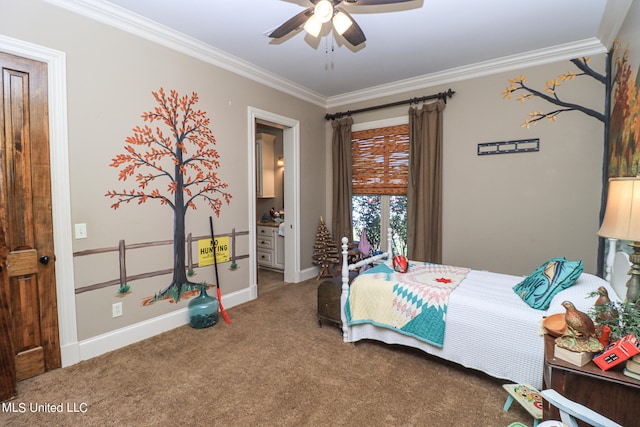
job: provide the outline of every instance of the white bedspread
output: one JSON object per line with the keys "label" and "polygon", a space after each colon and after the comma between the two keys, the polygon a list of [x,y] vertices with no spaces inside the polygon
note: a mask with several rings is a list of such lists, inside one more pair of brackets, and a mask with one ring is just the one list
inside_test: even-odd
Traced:
{"label": "white bedspread", "polygon": [[486,373],[494,377],[520,383],[528,383],[540,389],[542,382],[544,341],[539,332],[543,317],[565,311],[560,302],[570,300],[578,309],[586,312],[592,307],[596,297],[586,298],[588,294],[599,286],[605,286],[614,299],[616,295],[607,282],[596,276],[584,273],[573,286],[555,296],[547,312],[530,308],[512,289],[523,277],[472,270],[457,288],[450,295],[443,348],[439,348],[426,344],[415,339],[370,325],[357,325],[350,328],[344,340],[351,342],[369,338],[392,344],[407,345],[437,356]]}

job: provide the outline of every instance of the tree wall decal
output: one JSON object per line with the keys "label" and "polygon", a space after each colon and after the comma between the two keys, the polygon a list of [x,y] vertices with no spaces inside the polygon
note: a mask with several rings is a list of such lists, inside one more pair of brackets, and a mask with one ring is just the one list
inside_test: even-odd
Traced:
{"label": "tree wall decal", "polygon": [[558,115],[563,112],[572,111],[580,111],[605,123],[607,119],[607,115],[586,107],[573,103],[561,99],[557,92],[558,87],[564,83],[575,79],[582,76],[588,76],[603,84],[606,88],[608,81],[607,76],[597,72],[589,66],[590,58],[581,57],[581,58],[570,60],[581,72],[576,73],[571,71],[562,74],[547,82],[544,90],[537,90],[526,85],[526,75],[521,75],[520,77],[510,80],[510,84],[502,93],[504,99],[512,99],[512,95],[517,92],[523,93],[516,99],[521,102],[537,97],[545,100],[559,107],[548,112],[536,111],[529,113],[529,117],[521,126],[528,128],[546,118],[550,121],[555,121]]}
{"label": "tree wall decal", "polygon": [[[218,152],[213,147],[217,141],[209,127],[210,121],[206,113],[195,108],[199,98],[195,92],[188,96],[181,96],[173,89],[167,95],[161,87],[158,92],[152,92],[157,105],[153,110],[142,114],[142,119],[150,124],[159,122],[155,129],[146,124],[142,127],[136,126],[133,130],[133,135],[126,138],[125,153],[116,155],[109,166],[120,169],[119,180],[124,181],[135,176],[136,189],[110,190],[104,195],[116,200],[110,207],[117,209],[124,203],[136,200],[139,205],[153,200],[172,209],[174,217],[174,251],[173,276],[170,284],[152,299],[157,300],[169,294],[177,302],[184,292],[197,284],[188,281],[185,264],[185,219],[187,208],[196,209],[196,200],[203,199],[219,218],[223,202],[229,204],[232,197],[226,190],[228,185],[219,178],[216,171],[220,166]],[[161,130],[161,123],[168,131]]]}
{"label": "tree wall decal", "polygon": [[[523,93],[516,99],[521,102],[537,97],[547,101],[559,108],[548,112],[536,111],[529,113],[529,118],[523,123],[521,127],[529,128],[545,118],[554,122],[559,114],[569,111],[579,111],[600,121],[604,124],[604,131],[603,146],[605,155],[603,161],[601,206],[599,216],[600,222],[604,216],[604,212],[608,190],[606,167],[606,154],[609,150],[610,107],[612,86],[611,81],[611,53],[608,53],[606,61],[606,73],[602,75],[589,66],[590,58],[582,57],[570,60],[578,68],[579,72],[568,71],[547,82],[544,90],[537,90],[526,85],[526,77],[523,75],[510,81],[510,85],[502,92],[504,99],[512,99],[512,95],[517,92]],[[585,76],[590,77],[603,84],[604,88],[604,98],[603,113],[562,99],[557,92],[558,87],[566,82]],[[598,238],[598,252],[597,275],[602,277],[603,273],[604,245],[604,239]]]}

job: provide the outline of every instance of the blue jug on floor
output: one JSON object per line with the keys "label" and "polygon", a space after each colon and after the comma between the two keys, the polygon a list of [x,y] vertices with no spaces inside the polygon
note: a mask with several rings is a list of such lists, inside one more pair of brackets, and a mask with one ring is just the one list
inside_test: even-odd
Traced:
{"label": "blue jug on floor", "polygon": [[202,284],[200,295],[190,301],[188,305],[188,309],[190,318],[190,324],[193,328],[200,329],[211,327],[217,323],[218,317],[219,303],[217,299],[208,295],[206,291],[207,286]]}

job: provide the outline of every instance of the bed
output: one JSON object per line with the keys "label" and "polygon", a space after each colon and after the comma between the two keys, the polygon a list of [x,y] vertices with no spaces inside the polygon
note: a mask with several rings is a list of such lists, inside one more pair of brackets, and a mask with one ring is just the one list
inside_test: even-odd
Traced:
{"label": "bed", "polygon": [[[565,313],[562,301],[569,300],[580,310],[586,312],[592,307],[596,297],[586,297],[600,286],[605,286],[612,300],[620,302],[627,273],[619,274],[625,263],[624,258],[617,255],[612,272],[612,281],[619,285],[617,293],[605,279],[586,273],[579,273],[573,285],[555,295],[546,310],[532,309],[512,288],[523,281],[523,277],[469,269],[453,270],[456,274],[466,272],[464,276],[448,295],[443,338],[441,343],[431,337],[420,337],[416,327],[404,327],[380,322],[375,319],[356,318],[355,312],[359,309],[358,302],[364,298],[363,292],[376,293],[374,285],[366,284],[367,276],[380,280],[386,273],[393,283],[398,277],[390,275],[392,255],[391,250],[353,264],[348,264],[347,249],[347,238],[342,239],[342,277],[341,312],[344,342],[355,342],[366,339],[407,346],[484,373],[499,379],[528,384],[540,389],[542,382],[544,344],[542,322],[544,317],[557,313]],[[349,285],[349,272],[370,264],[377,265],[359,275]],[[410,262],[409,271],[417,265],[427,264]]]}

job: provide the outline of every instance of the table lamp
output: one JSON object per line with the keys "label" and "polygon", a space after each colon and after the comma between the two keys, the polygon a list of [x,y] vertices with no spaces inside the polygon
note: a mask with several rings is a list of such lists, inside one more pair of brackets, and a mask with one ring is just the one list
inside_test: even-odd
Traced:
{"label": "table lamp", "polygon": [[602,237],[613,238],[621,240],[630,241],[629,246],[633,249],[633,253],[628,257],[631,263],[630,277],[627,283],[626,301],[631,302],[637,302],[640,296],[640,177],[630,177],[628,178],[610,178],[605,215],[598,235]]}

